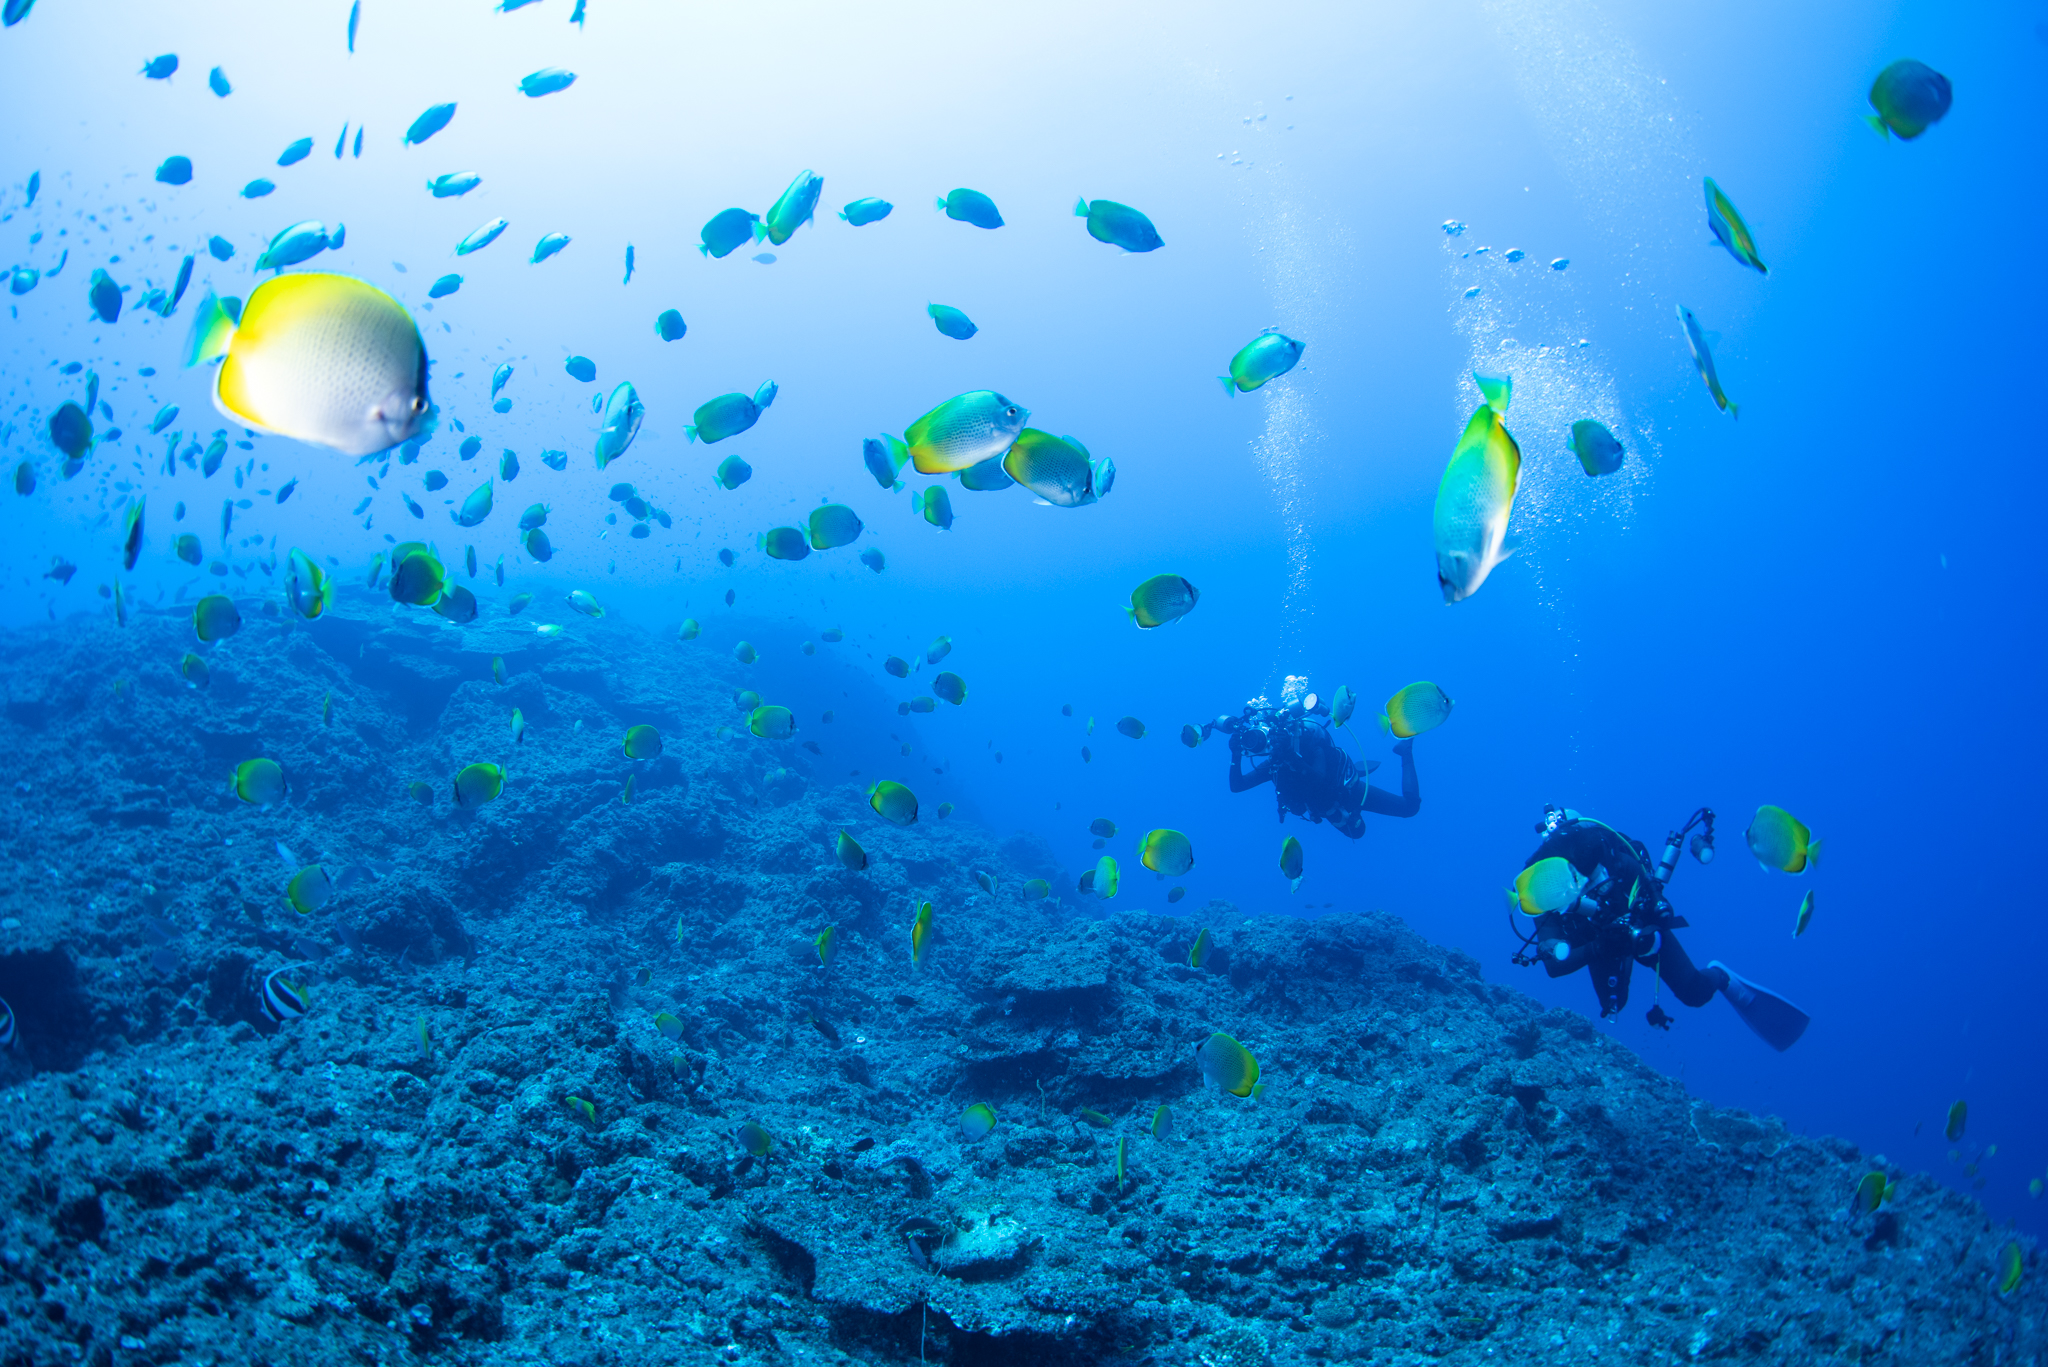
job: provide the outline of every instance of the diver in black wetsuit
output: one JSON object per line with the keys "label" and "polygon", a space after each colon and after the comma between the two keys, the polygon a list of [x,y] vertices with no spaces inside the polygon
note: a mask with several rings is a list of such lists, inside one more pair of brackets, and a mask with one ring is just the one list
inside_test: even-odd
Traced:
{"label": "diver in black wetsuit", "polygon": [[[1587,967],[1604,1018],[1618,1014],[1627,1003],[1633,965],[1650,968],[1682,1004],[1698,1008],[1720,992],[1755,1033],[1781,1052],[1798,1040],[1811,1018],[1780,996],[1743,979],[1716,960],[1703,969],[1695,966],[1673,932],[1686,926],[1664,895],[1685,837],[1697,825],[1705,829],[1691,841],[1694,855],[1702,864],[1712,861],[1714,813],[1703,807],[1683,829],[1670,835],[1662,862],[1653,867],[1645,847],[1604,824],[1567,809],[1550,807],[1537,828],[1543,839],[1524,867],[1552,857],[1566,860],[1584,885],[1564,904],[1536,915],[1533,936],[1523,935],[1524,949],[1536,948],[1536,957],[1518,952],[1516,963],[1540,962],[1553,979]],[[1668,1029],[1671,1019],[1657,1004],[1648,1015],[1652,1025]]]}
{"label": "diver in black wetsuit", "polygon": [[[1247,704],[1238,716],[1225,716],[1203,726],[1203,738],[1220,729],[1230,736],[1231,767],[1229,777],[1231,792],[1244,792],[1271,781],[1274,787],[1278,817],[1282,822],[1290,812],[1318,823],[1326,821],[1350,839],[1364,835],[1364,813],[1411,818],[1420,810],[1419,786],[1412,755],[1412,740],[1403,740],[1391,747],[1402,762],[1402,790],[1399,795],[1370,785],[1366,777],[1378,764],[1369,761],[1363,773],[1332,735],[1329,703],[1310,694],[1300,701],[1267,707],[1262,700]],[[1257,757],[1249,772],[1242,767],[1246,754]]]}

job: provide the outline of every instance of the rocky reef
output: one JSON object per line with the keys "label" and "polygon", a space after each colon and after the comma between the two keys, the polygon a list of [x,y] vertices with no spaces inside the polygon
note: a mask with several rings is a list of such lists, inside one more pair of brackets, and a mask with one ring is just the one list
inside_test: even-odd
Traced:
{"label": "rocky reef", "polygon": [[[501,614],[460,628],[356,590],[311,624],[251,601],[200,690],[179,677],[191,621],[167,610],[53,624],[0,638],[0,990],[20,1024],[1,1077],[0,1363],[872,1364],[1737,1363],[2027,1364],[2048,1361],[2048,1301],[2029,1242],[2018,1289],[2000,1294],[2000,1254],[2015,1237],[1954,1191],[1839,1144],[1697,1102],[1574,1014],[1545,1010],[1387,917],[1249,918],[1220,902],[1178,917],[1140,909],[1156,886],[1134,866],[1115,902],[1079,898],[1043,843],[936,816],[898,830],[873,816],[848,757],[903,722],[856,670],[831,678],[840,718],[777,742],[747,735],[732,695],[750,676],[723,648],[576,618],[553,640]],[[1246,1099],[1203,1088],[1193,1050],[1220,1029],[1258,1056],[1265,1087]],[[232,794],[233,766],[259,754],[285,766],[287,802],[258,810]],[[478,759],[508,766],[504,795],[473,811],[450,804],[451,775]],[[309,916],[284,901],[293,865],[320,861],[347,886]],[[278,1025],[258,1009],[262,979],[279,968],[305,987],[311,1010]],[[660,759],[627,761],[619,737],[643,721],[665,734]],[[1881,1168],[1898,1184],[1881,1210],[1853,1209],[1858,1179]],[[935,904],[930,951],[913,966],[908,926],[918,902]],[[995,1129],[972,1141],[958,1121],[970,1102],[995,1108]],[[864,871],[834,859],[840,829],[867,847]],[[749,1121],[773,1140],[764,1157],[734,1142]],[[1066,895],[1027,902],[1023,882],[1042,876]],[[1198,970],[1187,951],[1203,926],[1217,946]]]}

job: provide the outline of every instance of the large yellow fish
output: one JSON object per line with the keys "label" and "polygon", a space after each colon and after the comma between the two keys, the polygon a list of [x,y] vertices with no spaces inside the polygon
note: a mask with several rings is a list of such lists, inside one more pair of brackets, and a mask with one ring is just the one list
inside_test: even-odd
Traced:
{"label": "large yellow fish", "polygon": [[360,456],[386,450],[415,436],[428,420],[427,358],[416,323],[396,300],[368,283],[343,275],[306,272],[279,275],[258,285],[237,315],[210,293],[198,311],[188,343],[186,364],[194,365],[224,357],[214,379],[215,408],[240,424]]}
{"label": "large yellow fish", "polygon": [[1521,459],[1518,445],[1500,421],[1507,406],[1506,386],[1487,384],[1488,401],[1476,409],[1452,455],[1441,480],[1434,511],[1434,530],[1439,582],[1446,604],[1470,597],[1514,548],[1507,541],[1508,523],[1518,485]]}

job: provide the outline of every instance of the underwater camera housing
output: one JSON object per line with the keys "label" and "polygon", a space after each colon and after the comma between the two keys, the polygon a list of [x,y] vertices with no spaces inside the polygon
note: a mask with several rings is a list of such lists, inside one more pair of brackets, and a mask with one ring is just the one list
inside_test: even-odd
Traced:
{"label": "underwater camera housing", "polygon": [[1702,807],[1693,814],[1682,828],[1667,835],[1667,843],[1656,870],[1658,882],[1668,882],[1674,873],[1687,835],[1700,826],[1699,833],[1691,835],[1690,849],[1696,861],[1702,865],[1710,864],[1714,856],[1714,823],[1717,815],[1710,808]]}

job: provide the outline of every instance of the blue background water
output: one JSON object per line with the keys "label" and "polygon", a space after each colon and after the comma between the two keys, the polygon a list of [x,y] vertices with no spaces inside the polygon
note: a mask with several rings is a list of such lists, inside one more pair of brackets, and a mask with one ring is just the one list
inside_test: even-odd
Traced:
{"label": "blue background water", "polygon": [[[839,726],[916,740],[899,777],[997,828],[1041,831],[1078,872],[1094,815],[1118,821],[1129,905],[1164,900],[1130,856],[1135,833],[1173,824],[1196,841],[1188,909],[1213,896],[1276,914],[1379,906],[1478,956],[1490,976],[1579,1011],[1589,987],[1511,968],[1501,897],[1549,800],[1592,812],[1652,844],[1700,802],[1722,814],[1721,860],[1675,881],[1692,949],[1788,993],[1817,1018],[1794,1052],[1773,1056],[1719,1002],[1651,1032],[1646,978],[1616,1033],[1707,1098],[1779,1113],[1967,1184],[1939,1132],[1948,1101],[1967,1096],[1991,1209],[2042,1230],[2025,1182],[2048,1168],[2038,1033],[2042,597],[2030,503],[2042,385],[2026,343],[2041,301],[2024,256],[2043,201],[2032,134],[2048,56],[2039,4],[1600,6],[1580,0],[1252,10],[1225,6],[707,10],[595,0],[580,32],[559,0],[511,13],[366,1],[357,54],[344,50],[345,6],[42,5],[0,40],[0,257],[65,272],[14,301],[3,342],[8,458],[35,461],[42,487],[8,504],[6,620],[107,609],[124,484],[150,494],[149,542],[130,593],[167,602],[213,580],[169,556],[174,529],[216,537],[227,474],[164,476],[149,416],[175,400],[186,433],[223,425],[176,356],[202,283],[242,295],[268,236],[302,217],[347,223],[347,246],[312,263],[368,277],[419,310],[442,412],[485,437],[485,457],[462,466],[450,428],[385,483],[366,531],[349,515],[373,466],[266,437],[252,488],[300,479],[293,501],[238,513],[236,564],[297,544],[351,568],[415,530],[507,560],[508,584],[551,621],[574,586],[660,632],[696,615],[709,652],[756,640],[758,686],[808,718],[840,696],[835,654],[867,670],[949,632],[971,701],[929,717],[840,715]],[[1353,843],[1305,826],[1307,881],[1288,896],[1269,795],[1226,792],[1220,743],[1189,753],[1173,734],[1293,675],[1379,700],[1414,678],[1439,680],[1458,702],[1450,723],[1417,742],[1425,809]],[[977,386],[998,387],[1120,468],[1110,499],[1073,512],[955,488],[956,528],[933,531],[862,470],[858,442]],[[1514,526],[1525,547],[1467,603],[1440,604],[1428,523],[1438,475],[1475,396],[1473,366],[1512,372],[1525,475]],[[802,166],[825,176],[824,207],[881,194],[896,213],[857,231],[824,212],[764,265],[694,251],[698,225],[731,204],[763,211]],[[1955,110],[1916,144],[1882,143],[1858,121],[1873,73],[1910,54],[1954,80]],[[126,436],[66,485],[42,431],[73,359],[95,368]],[[825,496],[853,504],[890,567],[871,575],[849,549],[778,564],[752,544]],[[1809,880],[1765,874],[1743,855],[1740,831],[1759,802],[1788,806],[1829,843]],[[1301,368],[1256,395],[1224,398],[1212,377],[1265,325],[1309,343]],[[755,431],[709,450],[682,437],[696,403],[773,377],[782,395]],[[634,382],[649,418],[625,462],[595,473],[589,393]],[[1069,211],[1077,194],[1141,206],[1168,246],[1134,257],[1090,241]],[[1746,215],[1773,274],[1761,279],[1709,244],[1699,177],[1713,174]],[[1121,611],[1133,584],[1159,571],[1186,574],[1204,595],[1186,623],[1140,634]],[[1671,316],[1681,301],[1724,336],[1716,355],[1742,420],[1714,411]],[[641,542],[599,537],[611,479],[632,479],[677,525]],[[1624,472],[1595,484],[1562,446],[1571,419],[1605,417],[1630,450]],[[440,522],[509,446],[524,470],[474,535]],[[960,184],[991,194],[1009,225],[986,233],[935,215],[931,199]],[[168,323],[132,307],[198,250],[193,296]],[[551,503],[552,564],[519,556],[512,522],[530,500]],[[119,325],[92,322],[82,295],[95,265],[131,288]],[[962,307],[983,330],[963,345],[932,330],[927,301]],[[399,146],[416,113],[446,99],[460,112],[425,146]],[[580,74],[572,90],[528,101],[517,78],[555,64]],[[493,215],[512,221],[502,242],[457,263],[452,244]],[[432,200],[421,183],[466,168],[485,178],[467,198]],[[512,412],[488,412],[489,372],[510,359]],[[342,122],[370,129],[361,160],[330,156]],[[757,471],[734,493],[709,480],[728,452]],[[575,239],[558,258],[529,265],[532,242],[556,230]],[[150,179],[173,152],[196,163],[187,187]],[[849,640],[807,660],[796,645],[831,624]],[[68,590],[37,577],[56,553],[82,567]],[[160,51],[182,59],[169,83],[135,74]],[[650,324],[672,306],[689,337],[664,345]],[[426,287],[450,269],[467,283],[429,310]],[[1789,934],[1805,886],[1819,896],[1812,930]],[[562,373],[568,353],[596,360],[596,387]],[[277,152],[306,134],[313,157],[279,170]],[[238,246],[225,266],[203,255],[212,232]],[[1112,730],[1129,713],[1152,728],[1138,743]],[[261,174],[280,188],[253,202],[236,191]],[[544,446],[572,452],[566,474],[540,466]],[[1388,758],[1362,717],[1363,754]]]}

